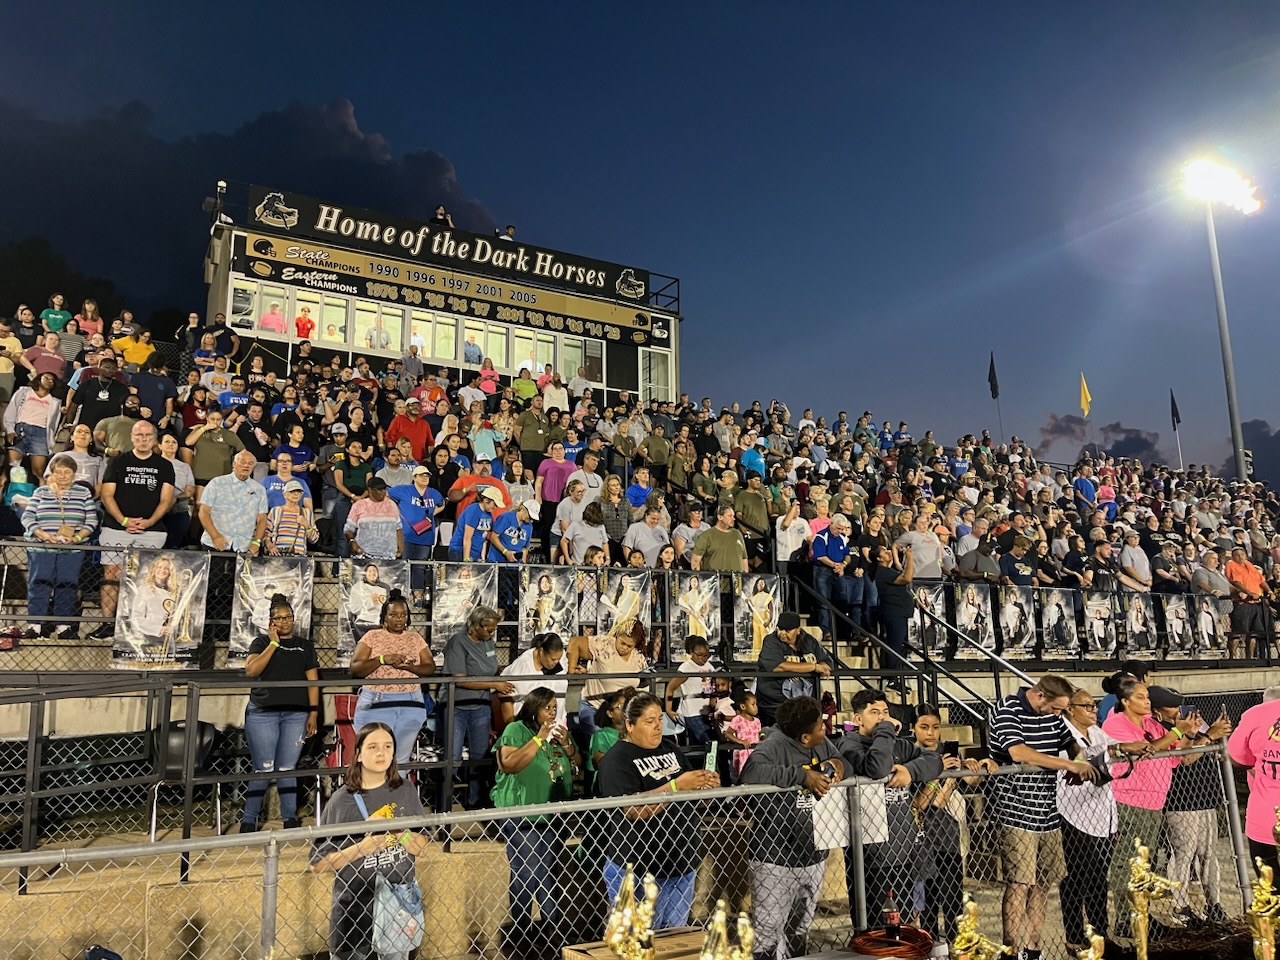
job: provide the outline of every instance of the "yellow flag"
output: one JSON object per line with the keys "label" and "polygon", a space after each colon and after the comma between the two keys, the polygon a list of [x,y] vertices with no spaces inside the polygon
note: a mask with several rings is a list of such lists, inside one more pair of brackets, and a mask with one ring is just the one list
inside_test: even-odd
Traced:
{"label": "yellow flag", "polygon": [[1084,417],[1088,416],[1090,411],[1092,399],[1083,373],[1081,373],[1080,382],[1080,404]]}

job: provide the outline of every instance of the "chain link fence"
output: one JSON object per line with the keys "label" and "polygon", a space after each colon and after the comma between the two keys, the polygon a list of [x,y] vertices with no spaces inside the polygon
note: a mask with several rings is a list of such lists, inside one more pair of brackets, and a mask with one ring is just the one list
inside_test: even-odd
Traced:
{"label": "chain link fence", "polygon": [[[1045,957],[1066,959],[1087,922],[1114,939],[1128,935],[1126,891],[1134,832],[1141,828],[1154,870],[1182,884],[1171,896],[1153,901],[1151,938],[1176,939],[1191,924],[1223,925],[1243,915],[1240,818],[1219,746],[1184,750],[1162,808],[1134,817],[1108,802],[1109,787],[1052,785],[1062,818],[1050,831],[1025,831],[1001,821],[1000,791],[1027,790],[1031,767],[948,771],[931,780],[902,787],[853,777],[819,798],[803,788],[756,786],[571,802],[215,838],[0,856],[0,896],[11,899],[0,950],[7,957],[76,957],[95,942],[131,958],[233,958],[345,956],[367,944],[374,872],[409,863],[423,894],[425,936],[417,957],[557,957],[564,946],[600,941],[625,855],[658,875],[657,927],[704,927],[718,900],[751,915],[761,956],[778,943],[789,957],[844,947],[855,932],[880,925],[881,907],[891,890],[904,923],[948,939],[964,893],[980,906],[980,933],[1002,943],[1041,945]],[[317,858],[364,841],[366,845],[338,873],[313,871]],[[1096,791],[1076,804],[1056,790]],[[419,780],[416,788],[426,804],[434,788]]]}

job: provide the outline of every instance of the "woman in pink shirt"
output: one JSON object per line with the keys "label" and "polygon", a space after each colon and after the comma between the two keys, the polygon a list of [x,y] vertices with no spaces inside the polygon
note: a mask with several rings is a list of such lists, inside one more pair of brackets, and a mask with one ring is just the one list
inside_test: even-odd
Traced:
{"label": "woman in pink shirt", "polygon": [[[1133,762],[1131,773],[1127,762],[1112,764],[1112,791],[1117,803],[1118,827],[1109,880],[1117,904],[1127,904],[1128,860],[1134,855],[1134,837],[1141,837],[1144,844],[1152,847],[1157,844],[1164,818],[1163,810],[1172,778],[1173,767],[1180,762],[1180,758],[1155,756],[1149,759]],[[1145,740],[1155,752],[1177,748],[1182,738],[1200,728],[1199,717],[1180,718],[1170,731],[1152,715],[1152,701],[1147,684],[1130,678],[1120,681],[1117,707],[1108,715],[1102,727],[1104,733],[1123,743]],[[1127,910],[1121,908],[1116,933],[1121,936],[1130,937]],[[1199,757],[1185,757],[1181,762],[1193,761]]]}

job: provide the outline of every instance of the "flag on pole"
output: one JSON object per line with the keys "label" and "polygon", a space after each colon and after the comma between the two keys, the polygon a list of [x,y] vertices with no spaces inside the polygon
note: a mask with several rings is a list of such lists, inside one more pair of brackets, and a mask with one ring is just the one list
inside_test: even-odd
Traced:
{"label": "flag on pole", "polygon": [[990,355],[988,378],[992,399],[995,400],[999,398],[999,387],[994,358],[993,350]]}
{"label": "flag on pole", "polygon": [[1087,418],[1090,412],[1092,398],[1090,393],[1083,373],[1081,373],[1080,380],[1080,406],[1083,412],[1083,416]]}
{"label": "flag on pole", "polygon": [[1175,433],[1176,433],[1181,422],[1181,418],[1174,394],[1172,388],[1170,391],[1171,415],[1172,426]]}

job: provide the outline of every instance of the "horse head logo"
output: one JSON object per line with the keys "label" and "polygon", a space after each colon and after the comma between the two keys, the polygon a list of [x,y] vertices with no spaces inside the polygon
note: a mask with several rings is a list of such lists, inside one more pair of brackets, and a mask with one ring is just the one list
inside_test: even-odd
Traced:
{"label": "horse head logo", "polygon": [[632,268],[624,268],[620,274],[615,286],[617,293],[622,296],[632,299],[642,299],[645,294],[645,283],[637,279]]}
{"label": "horse head logo", "polygon": [[297,225],[299,217],[298,209],[286,206],[284,194],[280,192],[269,192],[255,210],[255,217],[259,222],[285,229],[289,229]]}

